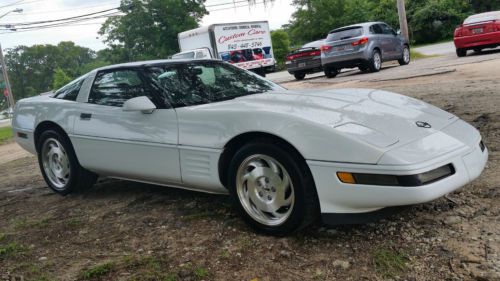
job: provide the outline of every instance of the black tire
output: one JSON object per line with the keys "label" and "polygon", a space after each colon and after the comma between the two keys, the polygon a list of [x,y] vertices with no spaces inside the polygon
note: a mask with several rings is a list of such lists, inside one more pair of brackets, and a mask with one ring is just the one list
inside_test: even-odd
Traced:
{"label": "black tire", "polygon": [[[369,67],[370,72],[379,72],[382,66],[382,58],[381,54],[379,50],[375,49],[374,51],[373,49],[372,55],[369,61],[368,67]],[[377,56],[379,58],[377,59]]]}
{"label": "black tire", "polygon": [[294,73],[294,76],[296,80],[303,80],[305,78],[306,74],[302,72],[296,72],[298,73]]}
{"label": "black tire", "polygon": [[[312,175],[305,161],[300,155],[290,149],[286,149],[287,145],[275,141],[262,139],[245,145],[238,150],[231,161],[228,171],[228,188],[237,210],[247,224],[256,230],[270,235],[283,236],[299,230],[315,221],[319,216],[320,212],[318,199]],[[237,180],[238,170],[245,160],[254,155],[266,156],[276,160],[283,166],[289,176],[295,199],[288,217],[281,224],[271,226],[261,223],[250,215],[246,210],[239,198],[237,188]]]}
{"label": "black tire", "polygon": [[457,56],[460,57],[465,57],[467,54],[467,50],[465,49],[457,48],[456,51]]}
{"label": "black tire", "polygon": [[[52,190],[62,195],[66,195],[74,192],[78,192],[91,187],[96,183],[98,176],[94,173],[87,170],[80,166],[73,147],[67,136],[57,130],[47,130],[42,132],[37,141],[37,150],[39,166],[45,181]],[[47,140],[55,140],[59,142],[64,150],[69,164],[69,174],[68,178],[63,187],[56,186],[50,179],[44,166],[43,159],[43,147]]]}
{"label": "black tire", "polygon": [[327,78],[334,78],[338,75],[339,71],[337,68],[333,67],[324,67],[324,73]]}
{"label": "black tire", "polygon": [[366,72],[370,69],[365,65],[360,65],[362,66],[358,66],[358,69],[362,72]]}
{"label": "black tire", "polygon": [[[411,59],[409,46],[405,45],[403,48],[403,51],[402,58],[398,60],[398,62],[401,66],[408,65],[410,63]],[[407,58],[405,57],[406,55],[408,56]]]}

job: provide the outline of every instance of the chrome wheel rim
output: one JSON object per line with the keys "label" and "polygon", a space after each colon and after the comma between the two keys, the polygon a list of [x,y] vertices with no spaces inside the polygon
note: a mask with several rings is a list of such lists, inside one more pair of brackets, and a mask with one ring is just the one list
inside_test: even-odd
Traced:
{"label": "chrome wheel rim", "polygon": [[405,63],[409,63],[410,59],[410,53],[408,48],[404,48],[403,55],[404,61]]}
{"label": "chrome wheel rim", "polygon": [[377,52],[374,53],[374,57],[373,59],[374,61],[374,65],[377,70],[379,70],[381,67],[381,57],[379,53]]}
{"label": "chrome wheel rim", "polygon": [[43,143],[42,150],[42,162],[43,168],[48,179],[53,186],[57,189],[64,189],[67,184],[69,180],[70,174],[70,166],[68,157],[66,152],[64,148],[61,143],[57,140],[53,138],[49,138]]}
{"label": "chrome wheel rim", "polygon": [[238,198],[247,214],[256,221],[267,226],[275,226],[284,223],[292,213],[295,199],[293,186],[289,174],[283,166],[277,161],[271,157],[265,155],[257,154],[245,159],[238,168],[237,175],[236,187]]}

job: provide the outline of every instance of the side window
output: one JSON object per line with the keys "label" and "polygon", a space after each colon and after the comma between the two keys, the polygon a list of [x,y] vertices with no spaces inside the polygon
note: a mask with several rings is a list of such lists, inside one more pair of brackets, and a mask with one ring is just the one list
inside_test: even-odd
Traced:
{"label": "side window", "polygon": [[54,98],[62,99],[72,101],[76,101],[79,92],[86,77],[84,77],[67,85],[57,91],[56,92]]}
{"label": "side window", "polygon": [[392,28],[385,24],[382,24],[380,25],[382,29],[384,34],[389,35],[396,35],[396,33]]}
{"label": "side window", "polygon": [[113,71],[99,72],[96,77],[90,92],[88,102],[91,103],[101,105],[121,107],[125,101],[132,98],[142,96],[147,96],[152,99],[147,93],[137,70],[113,70]]}
{"label": "side window", "polygon": [[370,33],[375,34],[383,34],[383,31],[380,25],[379,24],[375,24],[370,27]]}

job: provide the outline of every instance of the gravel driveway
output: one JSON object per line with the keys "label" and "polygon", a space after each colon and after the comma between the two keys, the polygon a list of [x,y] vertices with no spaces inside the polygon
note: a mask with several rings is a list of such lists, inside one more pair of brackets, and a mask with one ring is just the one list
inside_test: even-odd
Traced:
{"label": "gravel driveway", "polygon": [[479,129],[490,151],[490,159],[486,169],[480,178],[449,196],[429,203],[412,206],[388,219],[366,225],[328,227],[318,223],[300,233],[284,238],[270,237],[254,233],[234,214],[230,200],[224,196],[209,195],[124,181],[104,181],[83,193],[62,197],[51,192],[42,180],[34,157],[1,153],[12,148],[13,144],[0,147],[0,280],[21,276],[28,280],[419,280],[500,280],[500,51],[458,59],[452,55],[416,61],[405,67],[386,66],[380,73],[364,74],[355,71],[345,72],[333,80],[321,76],[297,82],[287,78],[281,82],[285,87],[296,89],[356,87],[385,89],[421,99],[456,114]]}

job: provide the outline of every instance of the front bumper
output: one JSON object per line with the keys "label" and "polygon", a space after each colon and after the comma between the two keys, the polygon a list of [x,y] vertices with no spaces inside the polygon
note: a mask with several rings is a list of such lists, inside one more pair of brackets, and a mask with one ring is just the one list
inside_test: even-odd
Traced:
{"label": "front bumper", "polygon": [[[432,201],[463,186],[478,177],[485,167],[488,157],[488,151],[485,146],[483,151],[480,145],[480,138],[476,138],[471,145],[465,145],[443,155],[414,164],[400,165],[378,164],[379,165],[343,163],[307,160],[307,162],[313,175],[320,202],[321,211],[323,215],[334,214],[357,214],[373,212],[388,207],[410,205]],[[335,174],[339,172],[402,175],[414,175],[430,171],[452,163],[455,173],[439,180],[420,186],[388,186],[361,184],[354,184],[342,183]]]}

